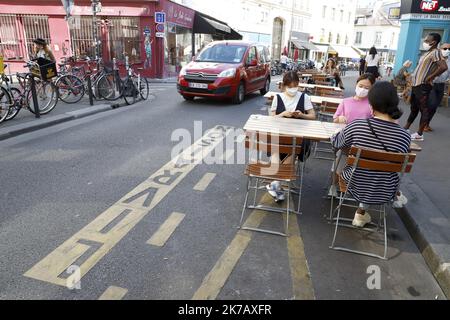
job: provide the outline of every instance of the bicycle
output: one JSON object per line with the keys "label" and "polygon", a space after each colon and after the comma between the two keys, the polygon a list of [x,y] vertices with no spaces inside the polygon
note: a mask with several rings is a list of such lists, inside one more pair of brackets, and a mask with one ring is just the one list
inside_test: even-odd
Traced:
{"label": "bicycle", "polygon": [[[1,79],[10,95],[12,100],[5,120],[10,120],[17,116],[21,109],[26,108],[32,113],[35,114],[36,107],[33,101],[30,78],[35,76],[31,72],[29,73],[17,73],[16,76],[20,88],[12,87],[10,81],[11,81],[7,75],[2,75]],[[43,115],[47,114],[53,110],[56,106],[58,101],[58,94],[56,86],[53,82],[43,81],[38,78],[35,81],[36,95],[39,108],[39,113]],[[39,66],[35,63],[30,61],[23,67],[33,68]]]}

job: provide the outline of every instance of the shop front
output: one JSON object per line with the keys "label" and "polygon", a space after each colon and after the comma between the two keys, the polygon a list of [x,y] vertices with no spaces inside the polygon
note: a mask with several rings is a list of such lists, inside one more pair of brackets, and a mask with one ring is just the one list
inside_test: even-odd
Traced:
{"label": "shop front", "polygon": [[427,1],[413,0],[402,0],[401,9],[401,29],[397,52],[395,62],[394,72],[398,71],[406,60],[412,60],[414,67],[418,62],[420,57],[424,52],[422,45],[423,41],[427,35],[432,32],[439,33],[442,37],[443,42],[450,42],[450,0],[431,0]]}

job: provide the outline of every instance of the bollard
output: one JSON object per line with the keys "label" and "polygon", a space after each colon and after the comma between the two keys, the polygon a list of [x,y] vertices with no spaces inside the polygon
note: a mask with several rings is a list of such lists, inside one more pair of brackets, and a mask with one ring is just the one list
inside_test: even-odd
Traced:
{"label": "bollard", "polygon": [[92,86],[91,75],[90,77],[91,73],[92,72],[88,72],[87,75],[87,82],[88,90],[89,102],[92,107],[94,104],[93,97]]}
{"label": "bollard", "polygon": [[35,116],[36,118],[40,118],[40,112],[38,102],[36,89],[36,85],[34,77],[31,73],[29,76],[30,78],[30,82],[32,97],[33,102],[34,106]]}

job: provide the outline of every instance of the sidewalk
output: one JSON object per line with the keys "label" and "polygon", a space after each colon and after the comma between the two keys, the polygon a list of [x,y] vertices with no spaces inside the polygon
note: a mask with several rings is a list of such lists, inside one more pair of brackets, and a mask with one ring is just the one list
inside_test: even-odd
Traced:
{"label": "sidewalk", "polygon": [[[417,154],[417,158],[411,173],[404,178],[401,189],[410,201],[404,208],[397,211],[422,254],[430,269],[448,298],[450,298],[450,200],[449,192],[450,188],[450,173],[448,161],[450,157],[449,141],[450,135],[450,108],[440,107],[431,125],[436,131],[425,134],[425,141],[418,144],[424,149]],[[357,78],[357,74],[348,74],[344,79],[345,97],[353,96]],[[409,114],[410,107],[402,101],[401,106],[404,112],[400,122],[403,126]],[[418,128],[419,117],[412,128],[411,133]]]}

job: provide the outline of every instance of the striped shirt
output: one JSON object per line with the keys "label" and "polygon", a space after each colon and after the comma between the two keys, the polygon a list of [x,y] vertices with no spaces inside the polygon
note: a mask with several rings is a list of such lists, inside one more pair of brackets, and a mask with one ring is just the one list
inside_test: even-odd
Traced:
{"label": "striped shirt", "polygon": [[441,60],[445,60],[440,50],[436,48],[436,49],[430,51],[425,53],[421,58],[412,76],[412,86],[414,87],[419,86],[425,83],[426,78],[435,70],[436,66],[436,62]]}
{"label": "striped shirt", "polygon": [[[407,153],[410,149],[411,139],[411,135],[404,129],[397,124],[376,118],[368,120],[356,120],[346,127],[332,138],[333,147],[337,149],[349,148],[352,146],[363,147],[381,150],[385,150],[380,140],[383,142],[389,152]],[[393,200],[399,185],[399,175],[396,173],[372,171],[358,168],[353,175],[351,184],[348,185],[352,172],[352,166],[346,166],[342,173],[342,177],[348,186],[348,190],[355,200],[365,204],[382,204]],[[379,139],[372,133],[367,121],[370,121],[375,132]]]}

